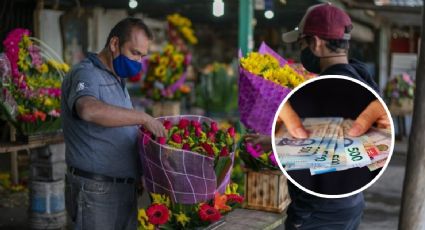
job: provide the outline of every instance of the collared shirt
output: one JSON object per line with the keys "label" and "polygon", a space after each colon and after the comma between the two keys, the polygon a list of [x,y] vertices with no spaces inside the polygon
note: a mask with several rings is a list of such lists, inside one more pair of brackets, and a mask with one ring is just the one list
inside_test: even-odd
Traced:
{"label": "collared shirt", "polygon": [[105,127],[80,119],[75,110],[75,103],[81,96],[91,96],[107,104],[129,109],[133,108],[128,91],[125,86],[124,81],[120,81],[108,70],[94,53],[89,53],[88,57],[78,64],[74,66],[70,72],[66,75],[62,84],[62,99],[61,103],[62,115],[62,124],[66,146],[66,161],[68,165],[77,168],[90,172],[101,174],[114,177],[130,177],[137,178],[139,161],[137,145],[137,126],[113,127]]}

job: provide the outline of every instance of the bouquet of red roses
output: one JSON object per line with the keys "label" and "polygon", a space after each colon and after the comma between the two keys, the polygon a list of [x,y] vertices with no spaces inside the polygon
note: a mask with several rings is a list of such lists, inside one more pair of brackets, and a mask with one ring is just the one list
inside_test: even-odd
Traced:
{"label": "bouquet of red roses", "polygon": [[193,204],[206,201],[214,198],[214,194],[218,192],[222,194],[230,180],[231,170],[233,163],[235,145],[234,136],[236,130],[232,127],[226,130],[219,130],[218,123],[207,117],[186,115],[187,116],[174,116],[157,118],[164,123],[164,127],[169,131],[167,137],[155,137],[149,132],[142,128],[140,134],[140,152],[143,169],[145,184],[149,192],[167,195],[173,201],[177,203],[188,204]]}

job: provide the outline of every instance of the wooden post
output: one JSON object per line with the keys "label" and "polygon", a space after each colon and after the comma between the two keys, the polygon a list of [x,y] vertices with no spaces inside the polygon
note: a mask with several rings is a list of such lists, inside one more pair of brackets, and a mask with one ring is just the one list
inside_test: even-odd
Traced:
{"label": "wooden post", "polygon": [[425,30],[424,26],[425,20],[425,14],[422,14],[422,26],[420,52],[419,59],[417,67],[415,99],[413,116],[412,129],[409,140],[406,170],[403,191],[399,225],[400,230],[413,230],[425,229],[425,155],[425,134],[423,130],[425,130],[425,76]]}
{"label": "wooden post", "polygon": [[[12,184],[16,184],[19,182],[19,178],[18,173],[19,175],[18,168],[18,161],[17,156],[18,158],[18,152],[16,151],[14,151],[10,153],[11,159],[10,157],[11,163],[11,178]],[[11,124],[10,127],[10,140],[11,142],[15,142],[16,140],[16,130]]]}

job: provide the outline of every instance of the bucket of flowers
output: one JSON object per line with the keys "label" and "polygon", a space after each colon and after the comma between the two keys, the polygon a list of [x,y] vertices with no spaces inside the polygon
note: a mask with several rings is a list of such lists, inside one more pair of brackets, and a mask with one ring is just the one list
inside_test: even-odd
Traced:
{"label": "bucket of flowers", "polygon": [[146,77],[143,83],[142,90],[146,97],[154,101],[153,112],[153,117],[168,115],[176,115],[180,114],[180,99],[191,91],[190,87],[185,84],[187,73],[187,67],[190,63],[191,59],[190,55],[187,55],[177,50],[175,46],[171,44],[167,44],[164,48],[162,52],[154,52],[149,58],[147,62],[147,70]]}
{"label": "bucket of flowers", "polygon": [[301,74],[293,69],[284,58],[281,57],[263,42],[257,52],[249,52],[245,58],[240,53],[239,80],[239,100],[238,104],[241,121],[246,127],[264,135],[271,135],[272,125],[274,116],[280,104],[288,93],[294,88],[306,80]]}
{"label": "bucket of flowers", "polygon": [[11,31],[3,42],[4,48],[4,53],[0,55],[0,75],[1,79],[0,83],[1,95],[0,100],[1,108],[9,121],[15,126],[20,133],[26,136],[52,132],[60,129],[60,108],[61,84],[64,74],[69,71],[69,66],[62,61],[54,51],[43,42],[35,37],[31,37],[30,31],[26,29],[15,29]]}
{"label": "bucket of flowers", "polygon": [[156,118],[163,123],[169,134],[165,137],[155,137],[145,129],[141,128],[140,133],[140,155],[143,167],[144,183],[149,193],[165,195],[176,208],[180,205],[188,205],[197,211],[207,209],[207,204],[211,205],[216,204],[213,200],[222,200],[230,181],[231,172],[233,164],[235,148],[235,130],[233,126],[225,130],[219,129],[218,123],[211,119],[206,117],[190,115],[184,115],[180,116],[172,116]]}

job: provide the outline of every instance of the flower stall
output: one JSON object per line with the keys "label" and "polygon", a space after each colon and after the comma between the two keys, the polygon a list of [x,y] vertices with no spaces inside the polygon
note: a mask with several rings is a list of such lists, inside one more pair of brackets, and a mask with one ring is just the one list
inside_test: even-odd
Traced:
{"label": "flower stall", "polygon": [[38,39],[31,36],[29,30],[23,29],[15,29],[9,33],[7,37],[3,42],[5,52],[0,56],[1,82],[0,80],[1,96],[1,108],[10,123],[23,135],[28,136],[52,132],[60,129],[60,108],[61,86],[62,79],[65,73],[69,71],[69,66],[62,61],[48,46]]}

